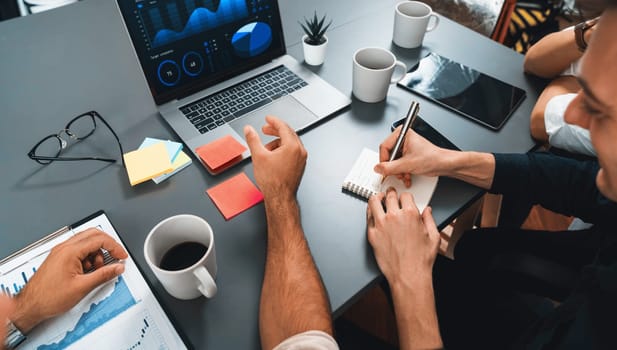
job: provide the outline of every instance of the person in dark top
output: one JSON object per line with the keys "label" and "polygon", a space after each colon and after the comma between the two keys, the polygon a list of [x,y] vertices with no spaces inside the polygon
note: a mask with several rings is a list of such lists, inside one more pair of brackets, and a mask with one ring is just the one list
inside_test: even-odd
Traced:
{"label": "person in dark top", "polygon": [[[506,228],[482,229],[466,232],[454,249],[454,260],[449,267],[455,271],[446,282],[437,273],[433,279],[432,272],[441,241],[429,208],[420,214],[410,194],[398,194],[393,190],[371,197],[367,211],[367,235],[379,266],[391,289],[401,349],[453,347],[476,348],[583,349],[617,349],[617,228],[614,222],[617,215],[617,91],[614,87],[617,80],[617,1],[613,1],[599,23],[583,58],[578,81],[582,87],[566,112],[565,121],[588,129],[599,161],[579,161],[544,153],[514,154],[495,154],[454,151],[438,148],[411,130],[407,134],[402,158],[387,163],[399,130],[394,131],[380,146],[380,161],[375,170],[384,175],[398,175],[410,186],[410,173],[453,177],[495,193],[500,193],[568,215],[577,216],[595,226],[585,231],[545,232]],[[509,252],[522,252],[578,271],[578,282],[560,302],[540,302],[532,297],[539,292],[529,285],[530,293],[519,294],[517,299],[508,293],[514,281],[500,280],[489,274],[488,264],[495,256]],[[448,294],[456,299],[442,302],[442,297]]]}

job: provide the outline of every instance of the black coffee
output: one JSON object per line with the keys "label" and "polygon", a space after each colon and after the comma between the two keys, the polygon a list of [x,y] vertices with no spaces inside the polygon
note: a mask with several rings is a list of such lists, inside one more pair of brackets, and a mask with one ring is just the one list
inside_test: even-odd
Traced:
{"label": "black coffee", "polygon": [[160,264],[160,268],[165,270],[172,271],[182,270],[191,266],[198,262],[205,254],[208,250],[208,246],[195,242],[183,242],[171,248],[164,254]]}

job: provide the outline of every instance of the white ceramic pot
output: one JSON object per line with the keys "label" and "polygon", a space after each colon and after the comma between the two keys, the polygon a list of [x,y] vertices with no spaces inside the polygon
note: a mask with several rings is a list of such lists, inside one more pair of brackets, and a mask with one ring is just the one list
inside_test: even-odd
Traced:
{"label": "white ceramic pot", "polygon": [[324,39],[326,40],[323,44],[319,45],[310,45],[305,42],[305,39],[309,36],[305,35],[302,38],[303,49],[304,53],[305,62],[310,65],[314,65],[315,66],[323,64],[325,60],[326,51],[328,43],[328,38],[324,34]]}

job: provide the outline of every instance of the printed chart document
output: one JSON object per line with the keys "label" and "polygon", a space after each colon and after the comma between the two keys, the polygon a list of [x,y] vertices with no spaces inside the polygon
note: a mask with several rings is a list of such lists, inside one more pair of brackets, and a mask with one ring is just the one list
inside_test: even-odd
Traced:
{"label": "printed chart document", "polygon": [[[125,271],[121,276],[95,289],[70,310],[64,314],[40,324],[29,333],[26,341],[19,346],[19,350],[87,349],[91,350],[104,349],[183,349],[187,348],[138,269],[131,256],[124,261]],[[79,224],[59,230],[0,262],[0,287],[3,293],[14,296],[21,290],[43,262],[53,247],[88,228],[95,227],[107,233],[122,245],[121,241],[104,212],[98,212]]]}

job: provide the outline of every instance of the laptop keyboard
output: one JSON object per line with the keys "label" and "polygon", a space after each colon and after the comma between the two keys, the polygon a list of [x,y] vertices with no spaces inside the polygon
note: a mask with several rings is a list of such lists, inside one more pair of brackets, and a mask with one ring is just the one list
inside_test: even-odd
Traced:
{"label": "laptop keyboard", "polygon": [[307,86],[309,84],[283,65],[272,70],[197,101],[180,109],[193,125],[203,134],[242,116],[279,98]]}

